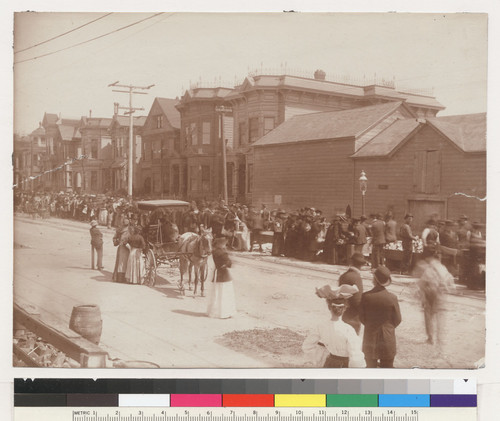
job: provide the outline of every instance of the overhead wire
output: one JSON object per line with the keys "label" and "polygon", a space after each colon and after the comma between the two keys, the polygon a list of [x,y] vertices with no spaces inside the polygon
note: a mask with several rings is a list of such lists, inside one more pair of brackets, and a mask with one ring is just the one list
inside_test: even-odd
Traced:
{"label": "overhead wire", "polygon": [[91,21],[72,29],[68,31],[51,38],[20,50],[14,51],[14,54],[17,54],[39,46],[68,34],[82,28],[91,24],[112,14],[114,12],[110,12]]}
{"label": "overhead wire", "polygon": [[85,41],[80,42],[64,48],[44,54],[34,57],[27,59],[15,61],[14,64],[17,64],[33,60],[44,57],[63,51],[85,44],[96,40],[131,27],[160,15],[164,14],[164,12],[160,12],[148,17],[132,23],[114,30],[104,34],[98,36]]}

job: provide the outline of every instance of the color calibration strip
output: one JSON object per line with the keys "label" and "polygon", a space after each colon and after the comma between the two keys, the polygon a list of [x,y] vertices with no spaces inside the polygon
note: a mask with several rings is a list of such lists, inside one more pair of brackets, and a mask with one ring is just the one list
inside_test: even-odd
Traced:
{"label": "color calibration strip", "polygon": [[[474,380],[294,380],[271,380],[209,379],[207,383],[202,379],[196,381],[185,379],[177,381],[154,379],[101,379],[97,380],[85,379],[42,379],[28,380],[16,379],[14,385],[14,406],[19,407],[180,407],[294,407],[298,408],[347,407],[473,407],[477,406],[476,384]],[[252,385],[261,387],[246,387]]]}

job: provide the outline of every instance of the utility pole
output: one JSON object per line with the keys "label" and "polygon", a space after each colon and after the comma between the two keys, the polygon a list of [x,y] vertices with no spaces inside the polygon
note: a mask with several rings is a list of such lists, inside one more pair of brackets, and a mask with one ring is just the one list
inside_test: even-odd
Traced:
{"label": "utility pole", "polygon": [[226,140],[224,137],[224,113],[231,113],[233,109],[223,106],[216,106],[215,111],[220,114],[220,134],[222,145],[222,162],[223,184],[223,196],[226,206],[228,203],[227,166],[226,144]]}
{"label": "utility pole", "polygon": [[144,110],[144,108],[136,108],[132,107],[132,94],[148,94],[145,92],[137,91],[137,89],[147,90],[154,86],[155,84],[143,87],[142,86],[126,85],[120,85],[118,80],[116,82],[109,84],[108,87],[114,87],[125,88],[128,90],[117,90],[113,89],[112,92],[129,93],[129,107],[122,107],[118,106],[117,109],[126,109],[125,115],[129,114],[129,136],[128,169],[127,178],[128,176],[128,187],[127,191],[129,199],[131,199],[133,194],[133,158],[134,154],[133,135],[133,112],[140,110]]}

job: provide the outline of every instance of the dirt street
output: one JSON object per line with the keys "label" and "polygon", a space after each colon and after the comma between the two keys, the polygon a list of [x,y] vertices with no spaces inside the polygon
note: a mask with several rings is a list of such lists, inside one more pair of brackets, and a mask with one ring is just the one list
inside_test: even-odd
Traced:
{"label": "dirt street", "polygon": [[[36,305],[46,314],[68,322],[74,305],[97,304],[101,310],[103,322],[101,345],[114,358],[155,362],[162,367],[229,367],[311,367],[300,350],[301,343],[310,328],[329,315],[324,302],[315,296],[314,289],[328,283],[335,284],[343,268],[328,266],[316,270],[313,264],[283,260],[285,264],[277,263],[276,259],[239,253],[233,254],[233,270],[238,313],[235,318],[225,320],[211,319],[205,316],[206,297],[194,297],[189,290],[184,297],[177,291],[178,271],[161,267],[156,287],[111,283],[116,250],[112,244],[112,231],[104,229],[104,270],[100,272],[90,268],[90,235],[86,224],[70,221],[53,219],[44,221],[19,217],[15,219],[14,270],[14,298]],[[402,368],[471,368],[484,356],[485,340],[485,300],[482,294],[448,295],[445,314],[445,342],[442,348],[426,344],[423,314],[410,278],[395,277],[395,281],[388,289],[399,297],[403,321],[397,329],[398,351],[394,366]],[[364,272],[364,290],[371,289],[370,272]]]}

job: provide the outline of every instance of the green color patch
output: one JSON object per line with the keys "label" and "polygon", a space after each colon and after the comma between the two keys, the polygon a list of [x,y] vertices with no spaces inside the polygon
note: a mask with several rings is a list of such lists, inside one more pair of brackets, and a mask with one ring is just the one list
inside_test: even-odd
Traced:
{"label": "green color patch", "polygon": [[378,407],[378,394],[329,394],[327,395],[326,406],[329,407]]}

